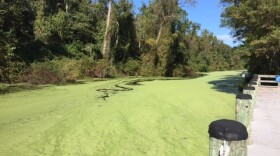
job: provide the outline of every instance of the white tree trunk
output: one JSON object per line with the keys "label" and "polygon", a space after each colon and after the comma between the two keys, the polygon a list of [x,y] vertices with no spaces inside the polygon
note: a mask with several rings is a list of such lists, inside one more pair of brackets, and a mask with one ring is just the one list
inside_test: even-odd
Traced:
{"label": "white tree trunk", "polygon": [[162,33],[163,27],[165,21],[164,21],[160,24],[160,28],[157,36],[156,43],[157,45],[159,41]]}
{"label": "white tree trunk", "polygon": [[65,8],[66,13],[68,13],[68,3],[66,1]]}
{"label": "white tree trunk", "polygon": [[109,5],[108,13],[107,16],[106,29],[105,31],[103,44],[102,53],[103,57],[108,61],[109,61],[110,45],[111,37],[110,28],[111,30],[111,22],[112,6],[112,2],[113,4],[112,0],[110,0]]}

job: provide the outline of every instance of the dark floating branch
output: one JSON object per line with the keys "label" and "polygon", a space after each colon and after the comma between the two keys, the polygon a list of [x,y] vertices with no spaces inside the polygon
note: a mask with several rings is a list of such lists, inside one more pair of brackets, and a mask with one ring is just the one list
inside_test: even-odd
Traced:
{"label": "dark floating branch", "polygon": [[106,101],[106,99],[110,97],[110,95],[115,94],[119,92],[130,91],[134,89],[132,88],[126,87],[119,85],[121,84],[117,84],[115,85],[116,89],[107,89],[101,88],[103,89],[97,89],[98,92],[102,92],[103,94],[102,96],[98,97],[98,99],[102,99]]}
{"label": "dark floating branch", "polygon": [[[183,78],[148,78],[144,79],[138,79],[129,81],[125,81],[121,83],[117,84],[116,84],[114,89],[109,89],[103,88],[95,90],[104,94],[100,96],[99,95],[98,99],[102,99],[106,101],[106,99],[110,97],[110,95],[111,95],[115,94],[119,92],[132,91],[133,89],[133,88],[122,86],[122,84],[127,85],[135,86],[140,85],[142,85],[141,82],[145,82],[157,80],[165,80],[163,81],[170,80],[187,80]],[[192,78],[195,78],[200,77],[205,75],[200,75],[198,76]]]}
{"label": "dark floating branch", "polygon": [[133,89],[133,88],[122,86],[121,85],[121,84],[130,85],[141,85],[140,82],[142,82],[153,81],[157,79],[138,79],[136,80],[128,81],[121,83],[115,85],[116,88],[114,89],[104,89],[106,88],[97,89],[96,91],[103,93],[103,95],[99,96],[98,99],[102,99],[106,101],[106,99],[110,97],[110,95],[115,94],[119,92],[121,92],[132,91]]}

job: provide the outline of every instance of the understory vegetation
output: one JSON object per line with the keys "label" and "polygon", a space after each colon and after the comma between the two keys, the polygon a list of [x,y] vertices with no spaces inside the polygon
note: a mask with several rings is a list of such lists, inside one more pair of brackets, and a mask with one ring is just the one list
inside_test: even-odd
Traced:
{"label": "understory vegetation", "polygon": [[101,78],[108,77],[131,76],[191,76],[198,71],[205,72],[209,71],[242,69],[244,65],[244,51],[231,48],[218,39],[215,35],[207,30],[201,30],[199,24],[191,21],[187,18],[187,12],[181,8],[182,4],[192,5],[196,2],[192,0],[183,1],[173,0],[153,0],[148,4],[143,4],[139,11],[135,14],[132,2],[127,0],[97,0],[93,1],[87,0],[2,0],[0,6],[0,81],[5,83],[26,82],[36,84],[59,83],[73,82],[78,79],[89,77],[97,77]]}

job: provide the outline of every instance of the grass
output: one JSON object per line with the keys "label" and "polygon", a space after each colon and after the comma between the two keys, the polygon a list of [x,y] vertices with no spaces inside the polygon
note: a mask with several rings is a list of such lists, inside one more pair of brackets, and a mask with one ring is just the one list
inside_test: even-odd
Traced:
{"label": "grass", "polygon": [[[6,156],[20,155],[27,156],[35,155],[76,156],[140,156],[189,155],[196,156],[208,155],[208,124],[214,120],[223,118],[234,119],[234,113],[235,93],[237,90],[238,76],[238,72],[213,72],[203,77],[187,80],[160,80],[141,82],[142,85],[125,85],[130,79],[117,79],[105,81],[89,82],[77,85],[57,86],[53,86],[35,90],[28,90],[0,95],[0,156]],[[108,99],[99,98],[104,92],[98,92],[97,89],[116,89],[108,91]],[[129,91],[117,91],[116,84],[133,89]]]}

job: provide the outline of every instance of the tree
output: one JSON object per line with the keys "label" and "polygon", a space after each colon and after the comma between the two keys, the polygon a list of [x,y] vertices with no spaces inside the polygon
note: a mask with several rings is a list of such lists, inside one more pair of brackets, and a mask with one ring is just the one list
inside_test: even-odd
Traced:
{"label": "tree", "polygon": [[[93,12],[93,7],[91,1],[87,0],[62,0],[52,1],[40,0],[35,3],[34,7],[36,11],[36,19],[34,23],[36,40],[41,41],[48,46],[54,55],[69,55],[73,57],[80,57],[83,55],[89,55],[93,56],[94,47],[91,45],[95,43],[94,33],[95,29],[95,20]],[[86,48],[82,47],[86,46]]]}
{"label": "tree", "polygon": [[279,38],[280,30],[280,1],[278,0],[257,1],[245,0],[220,0],[225,7],[224,13],[222,15],[222,25],[232,28],[233,32],[233,35],[243,42],[248,48],[251,53],[251,57],[249,62],[249,70],[254,73],[258,73],[275,74],[280,73],[280,66],[279,62],[280,54]]}
{"label": "tree", "polygon": [[[151,0],[149,5],[143,5],[139,14],[133,13],[133,5],[131,1],[127,0],[17,0],[2,0],[0,6],[0,81],[13,82],[15,75],[19,75],[21,69],[24,65],[28,72],[34,67],[29,66],[35,62],[45,62],[46,67],[54,59],[68,58],[61,65],[76,62],[81,59],[86,60],[85,64],[91,69],[93,65],[99,75],[113,76],[116,71],[129,75],[164,76],[185,76],[189,75],[194,71],[202,71],[223,70],[237,67],[232,63],[240,58],[240,53],[245,50],[239,49],[233,54],[232,49],[217,39],[210,31],[203,30],[199,36],[200,25],[192,22],[187,18],[187,12],[181,7],[187,3],[192,5],[195,0]],[[264,36],[250,43],[256,47],[262,47],[266,44],[271,45],[270,50],[279,48],[276,45],[279,32],[274,30],[271,36]],[[57,70],[62,70],[55,67],[51,66],[50,69]],[[87,70],[90,73],[94,75],[95,71]]]}
{"label": "tree", "polygon": [[102,54],[104,58],[107,62],[111,64],[112,62],[111,57],[110,59],[110,54],[111,38],[111,32],[110,28],[111,30],[112,18],[112,10],[113,0],[109,0],[109,6],[107,15],[106,26],[104,37],[102,50]]}
{"label": "tree", "polygon": [[21,60],[16,52],[20,49],[21,46],[26,44],[34,38],[33,31],[33,24],[34,14],[31,8],[30,2],[27,0],[3,0],[0,5],[0,81],[5,82],[12,82],[17,74],[19,73],[23,65]]}
{"label": "tree", "polygon": [[[140,43],[144,39],[145,46],[143,47],[142,54],[142,59],[149,61],[144,65],[148,64],[150,65],[149,69],[157,69],[157,75],[168,76],[172,75],[173,65],[176,50],[172,49],[177,49],[178,45],[177,39],[179,31],[178,29],[180,24],[184,22],[186,14],[180,6],[180,2],[177,0],[170,0],[166,1],[160,0],[153,0],[148,7],[144,6],[142,9],[142,13],[137,18],[137,22],[141,23],[141,27],[139,27],[138,34],[138,38],[140,38]],[[194,2],[192,1],[183,1],[186,2]]]}
{"label": "tree", "polygon": [[94,49],[95,53],[99,56],[96,58],[102,58],[103,56],[102,52],[104,43],[104,36],[106,28],[106,23],[108,11],[108,0],[95,0],[93,4],[93,17],[94,21],[92,25],[93,28],[94,26],[94,31],[93,35],[95,40],[94,45]]}
{"label": "tree", "polygon": [[133,9],[133,4],[127,0],[119,0],[115,7],[116,25],[115,35],[113,35],[113,40],[116,41],[112,43],[113,47],[116,47],[113,49],[114,57],[114,62],[124,63],[130,58],[134,59],[138,59],[140,54],[139,53],[139,48],[137,47],[136,32],[134,17],[132,9]]}

